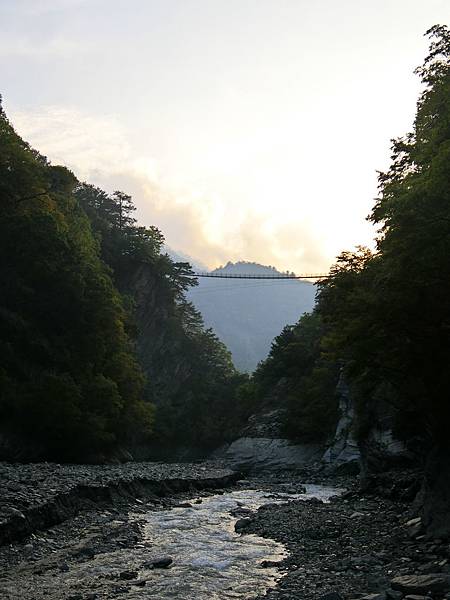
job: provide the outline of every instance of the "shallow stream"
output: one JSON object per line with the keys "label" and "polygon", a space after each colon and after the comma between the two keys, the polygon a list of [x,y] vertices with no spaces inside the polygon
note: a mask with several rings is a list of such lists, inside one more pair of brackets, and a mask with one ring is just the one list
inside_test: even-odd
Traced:
{"label": "shallow stream", "polygon": [[[235,532],[234,526],[238,519],[249,515],[263,504],[287,502],[294,499],[319,498],[326,501],[339,490],[320,486],[308,485],[305,494],[272,493],[259,489],[240,489],[183,502],[181,506],[168,509],[143,511],[116,523],[139,522],[144,536],[131,547],[117,547],[98,553],[88,559],[70,563],[70,568],[61,563],[61,553],[57,552],[46,568],[25,569],[26,573],[19,567],[6,585],[9,593],[6,597],[15,599],[68,598],[75,600],[116,598],[160,600],[170,599],[189,600],[205,600],[248,599],[255,598],[274,586],[282,574],[273,564],[263,565],[263,561],[280,562],[286,555],[285,548],[280,543],[253,535],[242,535]],[[161,557],[171,557],[172,563],[169,568],[152,568],[151,561]],[[129,579],[123,577],[123,571],[129,571]]]}
{"label": "shallow stream", "polygon": [[230,512],[244,508],[254,510],[264,504],[285,502],[295,498],[318,497],[325,500],[337,492],[331,489],[308,485],[307,494],[272,494],[259,490],[240,490],[212,496],[188,508],[178,508],[157,513],[149,513],[147,517],[146,536],[162,554],[169,555],[174,559],[173,567],[163,572],[151,572],[152,582],[147,588],[145,598],[160,598],[201,599],[254,598],[276,583],[281,574],[275,567],[262,568],[261,563],[265,561],[280,562],[286,555],[284,547],[275,541],[252,535],[237,535],[234,530],[236,520],[246,514],[233,516]]}

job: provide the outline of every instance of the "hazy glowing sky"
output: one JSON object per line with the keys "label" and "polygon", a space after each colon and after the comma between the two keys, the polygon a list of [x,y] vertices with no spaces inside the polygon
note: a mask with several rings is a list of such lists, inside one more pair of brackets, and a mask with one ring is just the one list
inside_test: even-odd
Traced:
{"label": "hazy glowing sky", "polygon": [[432,24],[450,22],[450,0],[0,0],[0,87],[6,110],[19,132],[54,162],[66,164],[79,176],[111,191],[118,188],[133,194],[141,223],[159,225],[171,246],[214,266],[227,260],[249,259],[300,272],[326,270],[338,252],[372,240],[373,232],[365,220],[376,194],[376,170],[388,167],[390,139],[410,131],[420,86],[412,70],[423,61],[429,43],[422,35]]}

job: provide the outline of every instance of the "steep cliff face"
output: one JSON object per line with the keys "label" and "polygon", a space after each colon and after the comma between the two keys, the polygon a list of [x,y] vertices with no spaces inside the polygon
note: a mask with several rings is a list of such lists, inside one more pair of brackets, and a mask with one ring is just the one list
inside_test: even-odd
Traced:
{"label": "steep cliff face", "polygon": [[241,427],[245,417],[237,401],[237,388],[248,379],[234,369],[231,359],[231,355],[210,329],[205,329],[200,313],[185,299],[184,291],[191,283],[191,275],[184,265],[174,263],[165,255],[160,255],[153,261],[145,262],[131,261],[115,275],[121,292],[130,300],[136,336],[136,348],[140,363],[147,377],[147,396],[156,406],[155,424],[150,456],[154,458],[185,457],[196,458],[234,437],[235,431]]}
{"label": "steep cliff face", "polygon": [[121,292],[131,297],[134,307],[133,313],[137,332],[136,345],[138,356],[149,383],[147,387],[148,393],[156,404],[163,402],[165,398],[172,396],[178,392],[190,373],[190,360],[183,352],[182,341],[179,330],[179,323],[173,313],[174,305],[162,278],[151,265],[143,263],[136,263],[133,267],[120,275],[118,283]]}
{"label": "steep cliff face", "polygon": [[359,466],[363,479],[368,477],[371,472],[380,472],[396,461],[409,456],[405,443],[396,439],[393,434],[394,408],[385,405],[378,411],[364,435],[356,439],[355,432],[358,428],[357,421],[349,387],[342,372],[337,387],[337,392],[339,399],[339,408],[340,416],[333,440],[323,456],[323,461],[328,465],[340,467],[341,465],[353,463],[355,467]]}
{"label": "steep cliff face", "polygon": [[360,451],[356,440],[353,434],[354,416],[354,411],[348,387],[341,373],[336,391],[339,398],[339,411],[340,415],[332,443],[327,449],[323,456],[322,460],[327,464],[335,466],[354,462],[359,463],[360,459]]}

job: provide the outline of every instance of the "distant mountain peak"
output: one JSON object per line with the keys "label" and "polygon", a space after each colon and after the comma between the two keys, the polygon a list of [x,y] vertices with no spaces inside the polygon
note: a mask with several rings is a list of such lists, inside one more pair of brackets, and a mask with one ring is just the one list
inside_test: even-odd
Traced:
{"label": "distant mountain peak", "polygon": [[225,266],[221,266],[211,271],[214,273],[231,273],[244,274],[242,273],[255,274],[280,275],[287,274],[294,274],[288,271],[282,272],[271,265],[265,265],[251,261],[242,260],[235,262],[228,261]]}

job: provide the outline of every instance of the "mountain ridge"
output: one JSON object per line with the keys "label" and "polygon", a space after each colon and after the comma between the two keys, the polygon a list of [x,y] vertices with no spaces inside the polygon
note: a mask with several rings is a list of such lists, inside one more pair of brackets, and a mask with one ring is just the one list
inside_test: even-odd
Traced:
{"label": "mountain ridge", "polygon": [[[313,308],[316,288],[313,283],[295,280],[273,281],[235,281],[205,278],[199,280],[199,285],[189,291],[187,295],[201,313],[207,326],[211,327],[231,351],[236,368],[242,371],[252,372],[261,360],[265,359],[270,349],[272,341],[286,325],[295,323],[304,312],[309,312]],[[249,261],[242,260],[235,262],[228,262],[210,272],[224,274],[287,275],[272,266]]]}

